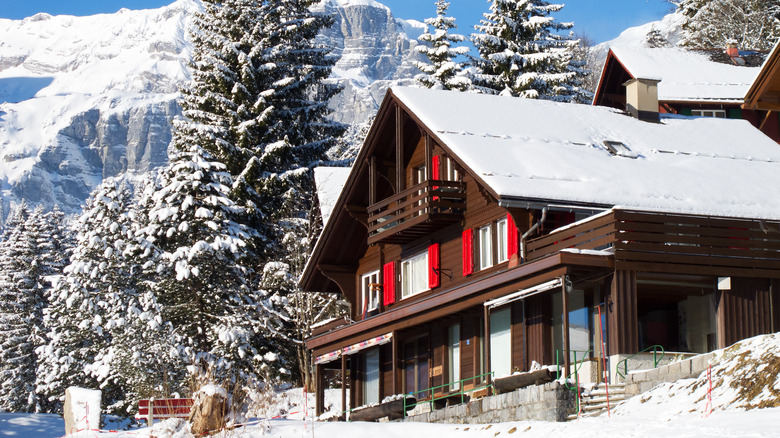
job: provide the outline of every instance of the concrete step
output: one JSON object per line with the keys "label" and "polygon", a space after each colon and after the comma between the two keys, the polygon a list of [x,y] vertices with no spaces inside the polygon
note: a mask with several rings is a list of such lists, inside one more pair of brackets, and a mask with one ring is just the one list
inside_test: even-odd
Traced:
{"label": "concrete step", "polygon": [[[596,397],[588,399],[581,399],[581,404],[584,406],[595,405],[599,405],[603,404],[606,405],[607,401],[607,397]],[[610,396],[609,399],[610,405],[627,399],[627,397],[623,396]]]}
{"label": "concrete step", "polygon": [[[598,390],[593,390],[589,392],[582,392],[580,397],[607,396],[607,390],[603,389],[596,389]],[[610,396],[615,395],[622,395],[626,394],[625,388],[614,388],[610,387],[608,393]]]}

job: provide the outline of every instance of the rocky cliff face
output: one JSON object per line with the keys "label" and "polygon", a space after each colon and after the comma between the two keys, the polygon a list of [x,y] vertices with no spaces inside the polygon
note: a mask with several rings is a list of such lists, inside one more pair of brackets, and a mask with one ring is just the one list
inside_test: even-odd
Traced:
{"label": "rocky cliff face", "polygon": [[[177,103],[178,85],[189,79],[187,67],[192,52],[187,37],[190,18],[201,6],[197,0],[179,0],[169,6],[154,10],[128,11],[85,17],[38,15],[22,20],[0,20],[0,202],[0,212],[7,212],[9,203],[25,199],[32,204],[43,203],[47,208],[57,204],[65,211],[75,213],[97,184],[104,178],[130,173],[141,173],[166,163],[172,119],[182,113]],[[348,124],[365,122],[374,114],[387,88],[396,83],[410,82],[417,71],[410,62],[416,37],[422,32],[423,24],[395,19],[387,7],[372,0],[324,0],[316,9],[333,15],[337,23],[318,37],[320,42],[334,48],[334,56],[340,57],[331,79],[342,84],[345,90],[333,100],[334,118]]]}

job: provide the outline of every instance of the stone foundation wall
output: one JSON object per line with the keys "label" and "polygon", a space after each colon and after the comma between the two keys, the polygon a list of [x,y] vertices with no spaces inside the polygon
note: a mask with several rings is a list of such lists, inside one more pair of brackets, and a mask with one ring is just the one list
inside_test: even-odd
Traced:
{"label": "stone foundation wall", "polygon": [[448,407],[407,417],[400,421],[413,422],[452,423],[460,424],[465,423],[484,424],[498,422],[530,420],[553,421],[564,421],[568,415],[574,412],[575,402],[575,393],[555,382],[545,384],[526,387],[508,393],[485,397],[481,399],[458,405]]}
{"label": "stone foundation wall", "polygon": [[627,396],[632,396],[643,393],[664,382],[673,382],[682,379],[693,378],[698,377],[701,373],[707,369],[713,357],[713,353],[709,353],[700,355],[653,369],[640,372],[633,372],[628,375],[625,381],[625,388]]}

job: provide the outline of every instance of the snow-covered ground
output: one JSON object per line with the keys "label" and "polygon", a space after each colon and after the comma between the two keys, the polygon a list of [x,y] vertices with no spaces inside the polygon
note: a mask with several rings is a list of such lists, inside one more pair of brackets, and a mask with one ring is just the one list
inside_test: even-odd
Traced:
{"label": "snow-covered ground", "polygon": [[[661,385],[618,406],[612,413],[565,423],[530,421],[472,425],[414,423],[368,423],[312,422],[314,396],[308,393],[305,410],[302,389],[292,389],[279,394],[275,403],[266,411],[271,420],[250,420],[248,424],[217,435],[224,437],[248,437],[265,436],[277,438],[335,437],[344,438],[434,436],[471,438],[520,436],[529,438],[554,436],[607,437],[777,437],[780,420],[780,333],[748,339],[716,353],[710,373],[704,372],[699,377]],[[64,436],[64,422],[57,415],[0,414],[0,437],[55,438]],[[156,423],[153,428],[143,428],[126,431],[92,431],[72,435],[72,437],[121,438],[150,437],[184,438],[188,436],[178,419]],[[331,389],[326,395],[326,406],[336,409],[340,408],[340,391]],[[305,419],[303,412],[310,412]]]}

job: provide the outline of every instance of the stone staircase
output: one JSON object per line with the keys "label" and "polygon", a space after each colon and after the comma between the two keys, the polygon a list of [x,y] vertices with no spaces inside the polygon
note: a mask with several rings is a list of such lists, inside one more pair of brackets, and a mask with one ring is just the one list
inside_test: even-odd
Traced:
{"label": "stone staircase", "polygon": [[[600,384],[582,388],[580,394],[581,416],[586,417],[599,415],[607,410],[607,388],[602,382]],[[610,384],[608,388],[609,394],[609,406],[612,410],[616,405],[631,397],[627,394],[625,384],[622,383]],[[570,420],[579,418],[576,412],[566,418]]]}

